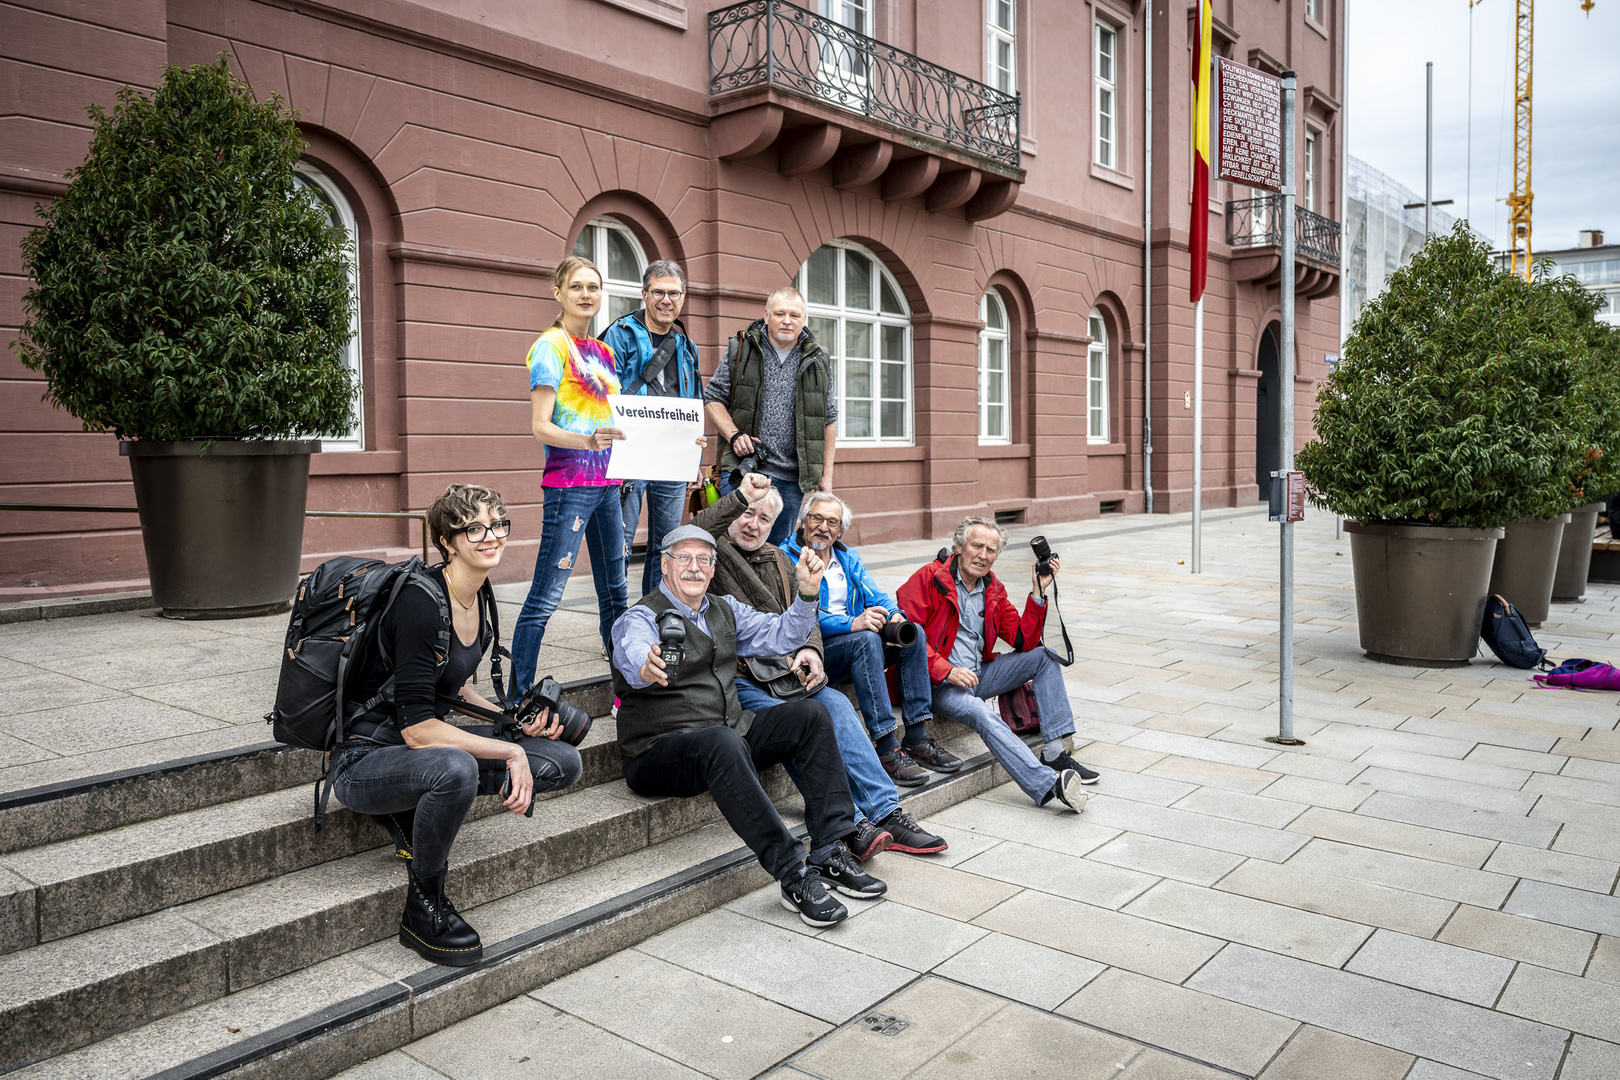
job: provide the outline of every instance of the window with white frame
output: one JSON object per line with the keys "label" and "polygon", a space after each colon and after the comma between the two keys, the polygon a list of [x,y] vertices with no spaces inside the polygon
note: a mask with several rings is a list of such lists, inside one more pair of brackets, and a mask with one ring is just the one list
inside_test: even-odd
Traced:
{"label": "window with white frame", "polygon": [[1321,23],[1321,0],[1305,0],[1305,12],[1306,18],[1314,22]]}
{"label": "window with white frame", "polygon": [[992,289],[981,299],[980,316],[985,325],[980,334],[979,351],[979,440],[981,444],[1007,444],[1011,442],[1010,404],[1010,363],[1008,319],[1004,304],[996,290]]}
{"label": "window with white frame", "polygon": [[987,0],[987,14],[986,83],[1005,94],[1016,94],[1016,57],[1015,0]]}
{"label": "window with white frame", "polygon": [[1304,152],[1303,171],[1304,175],[1303,192],[1303,205],[1306,210],[1317,211],[1315,180],[1317,169],[1317,157],[1318,137],[1315,131],[1307,129],[1304,142]]}
{"label": "window with white frame", "polygon": [[795,277],[795,286],[806,296],[809,331],[829,355],[839,412],[838,437],[839,445],[909,445],[912,441],[912,346],[909,308],[895,279],[874,255],[853,243],[835,240],[814,252]]}
{"label": "window with white frame", "polygon": [[593,336],[600,336],[613,321],[642,307],[641,280],[647,261],[640,244],[634,234],[623,224],[610,218],[596,218],[585,227],[573,246],[573,254],[591,260],[603,274],[604,305],[593,318],[588,332]]}
{"label": "window with white frame", "polygon": [[1108,406],[1109,398],[1108,373],[1108,345],[1106,324],[1099,310],[1093,308],[1089,320],[1090,334],[1093,340],[1088,349],[1087,405],[1087,441],[1094,443],[1106,443],[1110,441]]}
{"label": "window with white frame", "polygon": [[[355,373],[358,386],[363,378],[361,329],[359,308],[360,286],[360,272],[357,223],[349,203],[339,188],[317,168],[305,162],[298,162],[294,179],[300,191],[326,215],[330,227],[342,230],[347,239],[345,256],[348,267],[351,295],[356,299],[351,311],[350,339],[344,354],[344,362]],[[343,437],[321,437],[323,451],[364,451],[363,410],[363,388],[357,398],[352,427]]]}
{"label": "window with white frame", "polygon": [[[824,77],[834,83],[830,89],[836,101],[840,89],[864,90],[867,74],[868,59],[864,51],[828,36],[821,41],[821,62]],[[835,23],[863,36],[872,36],[872,0],[819,0],[819,14]]]}
{"label": "window with white frame", "polygon": [[1118,168],[1118,98],[1117,94],[1118,64],[1118,29],[1112,25],[1099,20],[1096,24],[1096,43],[1094,69],[1095,101],[1096,161],[1109,168]]}

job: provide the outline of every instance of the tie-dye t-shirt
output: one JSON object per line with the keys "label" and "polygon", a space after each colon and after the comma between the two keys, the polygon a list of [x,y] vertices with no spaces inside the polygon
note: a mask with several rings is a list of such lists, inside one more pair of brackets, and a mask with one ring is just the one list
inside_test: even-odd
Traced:
{"label": "tie-dye t-shirt", "polygon": [[[612,350],[599,340],[572,338],[573,350],[569,348],[569,334],[555,326],[543,334],[530,349],[527,359],[532,389],[549,386],[557,391],[551,421],[565,431],[587,434],[600,427],[612,426],[607,396],[621,391]],[[596,451],[548,446],[542,484],[547,487],[602,486],[619,482],[605,478],[611,450]]]}

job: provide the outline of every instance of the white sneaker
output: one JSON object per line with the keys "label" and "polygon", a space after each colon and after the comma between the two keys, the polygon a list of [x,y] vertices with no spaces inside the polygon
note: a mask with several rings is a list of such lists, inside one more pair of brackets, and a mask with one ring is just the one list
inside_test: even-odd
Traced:
{"label": "white sneaker", "polygon": [[1088,793],[1082,789],[1083,780],[1079,773],[1072,769],[1064,769],[1058,773],[1058,778],[1052,792],[1064,805],[1078,813],[1082,811],[1089,797]]}

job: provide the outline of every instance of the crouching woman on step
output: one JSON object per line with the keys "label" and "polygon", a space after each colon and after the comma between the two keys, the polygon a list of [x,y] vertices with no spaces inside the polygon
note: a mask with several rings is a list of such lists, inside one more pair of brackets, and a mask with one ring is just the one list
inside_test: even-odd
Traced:
{"label": "crouching woman on step", "polygon": [[452,484],[427,510],[427,525],[445,562],[428,571],[421,587],[407,582],[378,628],[378,652],[393,659],[391,671],[378,656],[359,680],[355,700],[367,701],[393,681],[391,699],[353,721],[333,763],[333,792],[350,810],[389,818],[409,844],[409,885],[398,940],[433,963],[464,967],[482,959],[479,934],[459,915],[444,891],[450,848],[476,795],[499,792],[509,782],[504,805],[515,814],[526,814],[536,793],[566,788],[578,781],[583,770],[579,751],[558,739],[563,725],[543,709],[517,742],[493,738],[491,725],[459,727],[443,719],[450,711],[441,698],[459,699],[488,710],[500,710],[471,687],[479,661],[495,642],[493,595],[485,580],[499,563],[511,527],[501,496],[484,486]]}

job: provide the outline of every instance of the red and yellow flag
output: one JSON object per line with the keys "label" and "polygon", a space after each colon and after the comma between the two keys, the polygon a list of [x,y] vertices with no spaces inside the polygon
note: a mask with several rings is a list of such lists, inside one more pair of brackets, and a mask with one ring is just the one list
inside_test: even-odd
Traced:
{"label": "red and yellow flag", "polygon": [[1192,110],[1193,164],[1189,246],[1191,259],[1190,298],[1195,303],[1200,300],[1205,288],[1207,271],[1210,169],[1211,154],[1209,145],[1211,88],[1210,84],[1212,25],[1212,0],[1200,2],[1198,35],[1195,45],[1192,70],[1193,94]]}

